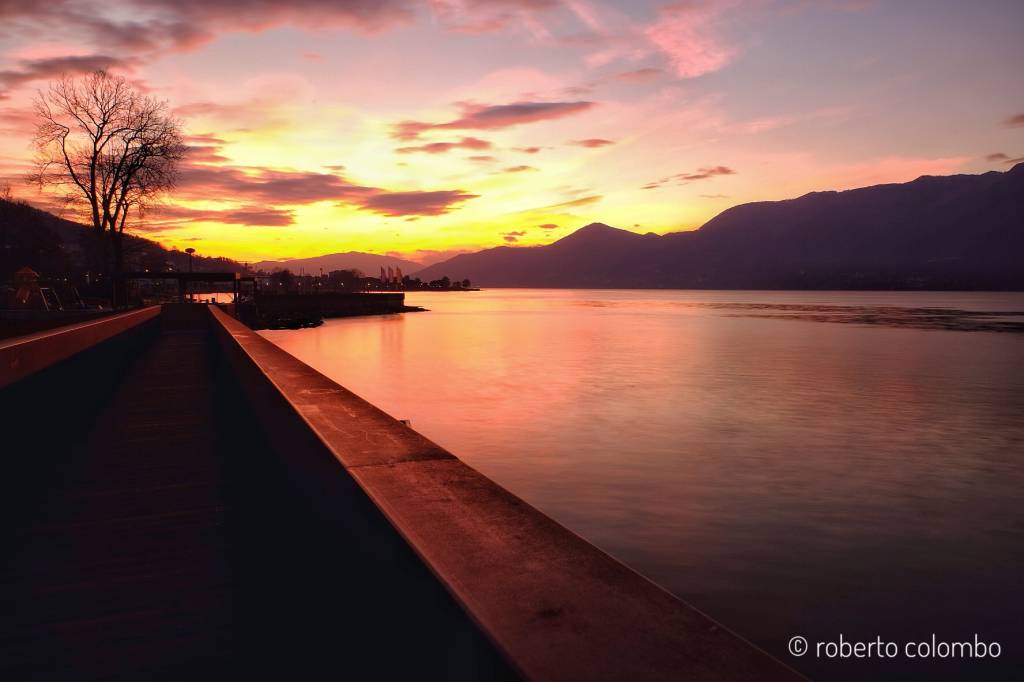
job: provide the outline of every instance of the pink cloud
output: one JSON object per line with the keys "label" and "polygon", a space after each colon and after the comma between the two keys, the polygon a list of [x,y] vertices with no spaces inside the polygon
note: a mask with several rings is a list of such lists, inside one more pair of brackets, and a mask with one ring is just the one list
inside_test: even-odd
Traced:
{"label": "pink cloud", "polygon": [[398,147],[395,151],[403,154],[421,152],[421,153],[436,154],[446,153],[454,149],[459,149],[482,150],[489,149],[493,146],[489,141],[474,137],[464,137],[456,142],[436,142],[415,146]]}
{"label": "pink cloud", "polygon": [[559,118],[584,111],[594,106],[593,102],[582,101],[568,102],[531,102],[527,101],[503,105],[485,105],[465,104],[462,108],[462,117],[436,127],[449,128],[498,129],[528,123]]}
{"label": "pink cloud", "polygon": [[[20,61],[17,68],[0,71],[0,88],[8,90],[30,81],[52,79],[65,74],[70,75],[87,73],[99,70],[130,70],[137,64],[136,60],[106,55],[75,55],[24,60]],[[7,94],[0,90],[0,99]]]}
{"label": "pink cloud", "polygon": [[461,114],[459,118],[443,123],[433,123],[409,120],[400,122],[394,125],[392,135],[395,139],[406,140],[416,140],[421,133],[433,129],[468,129],[487,130],[500,129],[530,123],[561,118],[588,110],[594,106],[594,102],[584,101],[562,102],[522,101],[503,105],[485,105],[470,103],[460,103]]}
{"label": "pink cloud", "polygon": [[351,184],[338,175],[311,172],[285,171],[258,168],[245,170],[235,167],[219,167],[190,164],[182,169],[176,190],[176,197],[188,200],[219,200],[225,197],[257,199],[270,204],[301,204],[354,198],[378,191],[374,188]]}
{"label": "pink cloud", "polygon": [[675,74],[681,78],[693,78],[718,70],[727,64],[736,55],[736,49],[724,44],[716,32],[719,16],[728,3],[709,3],[677,2],[660,9],[657,21],[645,29],[645,35],[652,44],[667,56]]}
{"label": "pink cloud", "polygon": [[852,107],[840,106],[834,106],[817,109],[802,113],[792,113],[762,117],[733,125],[729,129],[740,133],[755,134],[774,130],[799,123],[812,122],[838,123],[849,119],[852,111]]}
{"label": "pink cloud", "polygon": [[0,18],[29,30],[57,32],[67,32],[106,49],[122,49],[137,53],[190,50],[208,42],[221,32],[258,32],[281,26],[290,26],[311,30],[346,28],[364,32],[374,32],[412,22],[416,15],[408,0],[292,0],[288,2],[229,0],[128,0],[114,8],[112,3],[90,6],[58,0],[41,3],[0,2]]}
{"label": "pink cloud", "polygon": [[588,139],[573,140],[568,144],[590,148],[597,148],[612,145],[615,143],[611,140],[600,138],[586,138]]}
{"label": "pink cloud", "polygon": [[662,178],[648,183],[642,186],[641,189],[656,189],[661,187],[674,180],[678,180],[680,185],[684,185],[696,181],[709,179],[717,176],[732,175],[736,173],[733,169],[725,166],[720,165],[709,167],[701,168],[696,171],[684,172]]}
{"label": "pink cloud", "polygon": [[561,0],[430,0],[429,4],[433,10],[438,22],[450,30],[466,33],[485,33],[497,31],[517,26],[525,30],[536,39],[549,38],[549,34],[537,16],[561,6]]}
{"label": "pink cloud", "polygon": [[326,173],[258,168],[245,168],[188,163],[181,171],[175,194],[175,199],[192,200],[223,200],[226,196],[233,200],[258,201],[271,207],[308,204],[326,201],[333,201],[389,216],[429,216],[447,213],[459,204],[478,196],[461,190],[397,191],[351,183],[338,173]]}
{"label": "pink cloud", "polygon": [[293,213],[289,210],[285,210],[267,207],[251,206],[228,210],[214,210],[194,209],[177,206],[164,206],[154,210],[154,216],[160,221],[158,227],[162,229],[169,227],[169,223],[179,226],[184,222],[209,222],[257,226],[286,226],[293,223]]}
{"label": "pink cloud", "polygon": [[604,195],[589,195],[542,207],[536,210],[557,210],[591,205],[600,201]]}
{"label": "pink cloud", "polygon": [[626,81],[643,81],[655,78],[663,74],[664,70],[657,68],[643,68],[621,72],[614,75],[613,78]]}
{"label": "pink cloud", "polygon": [[683,173],[678,174],[674,177],[687,182],[706,179],[716,176],[727,175],[731,175],[736,174],[734,170],[728,167],[719,165],[714,167],[702,168],[695,172]]}
{"label": "pink cloud", "polygon": [[360,208],[388,216],[427,216],[440,215],[448,212],[456,205],[479,196],[458,190],[445,190],[443,191],[428,191],[380,192],[369,195],[355,202]]}
{"label": "pink cloud", "polygon": [[224,163],[230,160],[220,154],[216,146],[204,145],[186,145],[185,148],[186,159],[191,163],[214,164]]}
{"label": "pink cloud", "polygon": [[29,109],[10,108],[0,109],[0,130],[6,134],[11,134],[21,136],[31,135],[37,121],[35,113]]}

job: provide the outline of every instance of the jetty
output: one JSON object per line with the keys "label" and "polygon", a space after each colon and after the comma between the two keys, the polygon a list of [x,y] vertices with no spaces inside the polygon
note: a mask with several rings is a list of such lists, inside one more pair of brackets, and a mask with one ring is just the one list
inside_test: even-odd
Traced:
{"label": "jetty", "polygon": [[563,527],[434,443],[285,352],[215,305],[176,303],[138,309],[0,341],[0,409],[3,416],[5,467],[0,498],[4,556],[0,568],[0,678],[7,680],[315,679],[748,680],[799,680],[799,674]]}
{"label": "jetty", "polygon": [[421,311],[422,308],[405,305],[405,292],[373,292],[345,293],[336,292],[294,293],[265,293],[257,292],[251,300],[237,304],[237,318],[253,329],[272,328],[296,328],[304,326],[317,326],[323,319],[370,315],[382,315]]}

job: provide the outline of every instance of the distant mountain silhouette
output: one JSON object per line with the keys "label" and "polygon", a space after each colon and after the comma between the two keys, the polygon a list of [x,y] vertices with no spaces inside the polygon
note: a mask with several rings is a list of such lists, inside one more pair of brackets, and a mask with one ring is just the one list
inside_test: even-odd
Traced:
{"label": "distant mountain silhouette", "polygon": [[500,247],[450,258],[413,274],[425,280],[447,276],[483,286],[538,287],[828,289],[1024,289],[1024,163],[1004,172],[936,177],[927,175],[908,183],[881,185],[845,191],[814,192],[792,200],[748,203],[728,209],[695,231],[646,236],[595,222],[550,245],[535,247]]}
{"label": "distant mountain silhouette", "polygon": [[319,274],[321,268],[325,274],[335,270],[346,270],[357,269],[370,276],[377,276],[381,267],[399,267],[405,275],[422,268],[422,264],[394,257],[353,251],[342,253],[327,254],[321,256],[254,263],[251,267],[257,270],[272,271],[287,269],[296,274],[303,270],[307,274]]}

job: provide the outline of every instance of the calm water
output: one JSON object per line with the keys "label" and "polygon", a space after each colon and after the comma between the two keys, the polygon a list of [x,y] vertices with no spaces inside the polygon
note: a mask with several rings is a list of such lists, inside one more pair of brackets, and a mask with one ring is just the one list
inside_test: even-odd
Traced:
{"label": "calm water", "polygon": [[[1024,294],[494,290],[474,293],[417,293],[406,298],[432,312],[329,321],[318,329],[263,332],[267,338],[438,442],[578,533],[797,668],[819,679],[1011,679],[1009,670],[1022,661],[1024,534],[1024,333]],[[999,661],[877,662],[795,659],[785,649],[791,635],[835,641],[841,633],[848,639],[880,636],[885,641],[980,638],[1002,644]]]}

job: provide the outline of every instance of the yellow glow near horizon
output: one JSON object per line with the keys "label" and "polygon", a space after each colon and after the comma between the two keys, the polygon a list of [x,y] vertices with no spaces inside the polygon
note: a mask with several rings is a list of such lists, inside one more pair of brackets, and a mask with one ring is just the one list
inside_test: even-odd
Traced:
{"label": "yellow glow near horizon", "polygon": [[[561,6],[526,3],[518,11],[476,2],[455,14],[413,1],[411,13],[392,12],[386,2],[354,15],[347,4],[307,6],[300,2],[252,8],[244,19],[211,7],[158,2],[161,12],[201,31],[182,39],[154,29],[150,43],[112,44],[55,15],[24,7],[20,20],[45,26],[53,41],[36,45],[28,32],[1,47],[0,180],[9,179],[25,198],[46,200],[22,183],[31,158],[31,97],[36,89],[63,70],[106,65],[171,104],[198,149],[185,165],[180,186],[137,232],[167,245],[247,261],[313,256],[338,251],[396,252],[413,259],[434,259],[455,251],[549,243],[595,220],[641,233],[694,229],[730,206],[752,201],[789,198],[813,191],[911,180],[920,175],[1001,169],[1021,155],[1017,72],[1006,65],[1024,60],[1024,47],[1007,38],[1024,11],[1010,6],[983,18],[957,7],[922,16],[895,6],[779,8],[770,3],[661,4],[607,0]],[[119,0],[100,11],[109,21],[135,16],[141,31],[157,15],[130,0]],[[797,38],[824,26],[832,38],[810,55]],[[908,44],[896,27],[909,27],[928,39]],[[874,41],[870,60],[862,54],[866,27]],[[951,39],[971,49],[948,51]]]}

